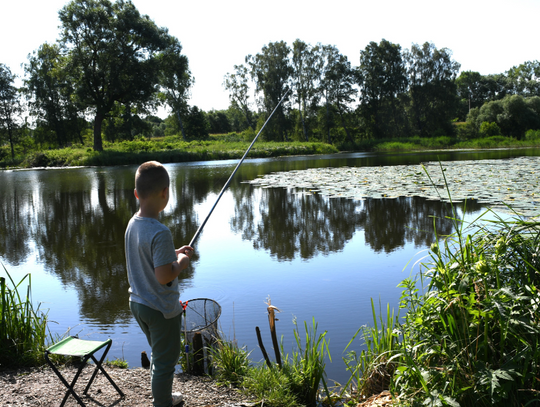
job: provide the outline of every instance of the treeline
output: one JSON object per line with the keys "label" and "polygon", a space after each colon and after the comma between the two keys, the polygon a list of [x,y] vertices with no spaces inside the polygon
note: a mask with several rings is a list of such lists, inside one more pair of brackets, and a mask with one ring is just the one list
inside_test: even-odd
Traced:
{"label": "treeline", "polygon": [[[14,87],[15,77],[6,65],[0,64],[0,140],[5,154],[8,145],[13,158],[16,147],[23,150],[65,147],[72,144],[92,144],[95,151],[103,150],[102,139],[114,142],[144,137],[179,135],[185,140],[207,138],[211,133],[245,132],[246,138],[259,129],[282,98],[286,97],[261,137],[270,141],[321,141],[353,149],[360,141],[414,137],[458,136],[465,139],[486,136],[499,135],[523,139],[526,131],[540,129],[540,61],[526,62],[501,74],[484,76],[477,72],[459,72],[460,66],[448,48],[437,49],[433,43],[413,44],[409,50],[385,40],[369,43],[359,54],[359,66],[354,66],[334,45],[308,44],[298,39],[290,46],[283,41],[265,44],[258,54],[246,56],[245,61],[224,76],[224,86],[228,91],[231,104],[227,110],[205,112],[189,103],[189,95],[194,79],[179,41],[145,15],[141,15],[130,1],[72,0],[59,13],[61,36],[55,44],[45,43],[29,56],[21,89]],[[166,105],[174,112],[164,120],[154,115],[157,108]]]}

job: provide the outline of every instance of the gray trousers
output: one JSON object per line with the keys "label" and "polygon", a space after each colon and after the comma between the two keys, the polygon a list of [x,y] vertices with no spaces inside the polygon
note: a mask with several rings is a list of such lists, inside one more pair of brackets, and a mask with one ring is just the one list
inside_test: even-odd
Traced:
{"label": "gray trousers", "polygon": [[181,349],[181,314],[171,319],[165,319],[161,312],[153,309],[141,304],[129,301],[131,311],[145,335],[151,348],[151,384],[154,407],[170,407],[172,404],[172,386],[174,377],[175,367],[179,360]]}

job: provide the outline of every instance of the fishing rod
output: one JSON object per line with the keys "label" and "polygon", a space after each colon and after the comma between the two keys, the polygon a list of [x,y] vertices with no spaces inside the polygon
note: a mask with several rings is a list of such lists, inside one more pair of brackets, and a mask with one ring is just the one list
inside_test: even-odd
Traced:
{"label": "fishing rod", "polygon": [[225,191],[228,187],[232,179],[240,166],[243,162],[250,150],[269,121],[290,91],[290,88],[284,95],[279,102],[265,122],[264,124],[255,137],[241,159],[227,181],[221,191],[216,201],[206,217],[202,223],[197,230],[190,243],[189,244],[192,248],[199,235]]}

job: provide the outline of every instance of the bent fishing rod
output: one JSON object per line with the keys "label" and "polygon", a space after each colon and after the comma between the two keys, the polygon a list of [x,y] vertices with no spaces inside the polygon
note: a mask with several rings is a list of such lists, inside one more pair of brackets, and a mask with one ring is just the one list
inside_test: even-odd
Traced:
{"label": "bent fishing rod", "polygon": [[265,122],[264,124],[255,137],[241,159],[227,181],[218,196],[216,201],[210,210],[208,214],[197,230],[190,243],[189,244],[192,248],[194,244],[198,237],[208,220],[219,201],[231,182],[235,174],[241,165],[248,154],[250,150],[256,141],[263,130],[285,98],[290,91],[290,88],[284,95],[279,102]]}

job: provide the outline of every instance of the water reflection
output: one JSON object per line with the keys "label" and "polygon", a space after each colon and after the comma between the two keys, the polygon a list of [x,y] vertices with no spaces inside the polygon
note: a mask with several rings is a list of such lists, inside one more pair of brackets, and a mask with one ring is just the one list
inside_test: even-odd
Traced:
{"label": "water reflection", "polygon": [[[132,318],[128,308],[128,284],[126,280],[123,240],[125,227],[138,206],[133,194],[135,166],[129,167],[0,172],[0,254],[7,269],[34,260],[39,263],[64,286],[77,290],[80,316],[104,325],[127,322]],[[253,249],[267,251],[278,261],[289,261],[298,258],[308,260],[320,255],[340,252],[359,230],[363,230],[366,244],[374,252],[390,253],[412,241],[418,247],[428,246],[434,239],[433,228],[434,222],[439,234],[452,233],[452,213],[448,204],[419,198],[371,199],[360,201],[345,199],[331,199],[318,195],[307,196],[282,189],[262,189],[240,182],[268,172],[330,165],[329,161],[294,159],[245,164],[227,193],[234,205],[230,215],[230,231],[223,231],[224,235],[231,232],[252,243]],[[172,231],[175,244],[180,245],[189,242],[206,213],[199,213],[207,201],[213,201],[226,181],[235,163],[228,165],[220,164],[167,166],[171,174],[171,201],[161,219]],[[197,256],[182,283],[188,287],[196,272],[197,261]],[[342,156],[331,165],[351,165],[353,159]],[[478,210],[478,206],[469,201],[468,211]],[[399,163],[412,158],[402,156]],[[373,165],[373,157],[368,164]]]}

